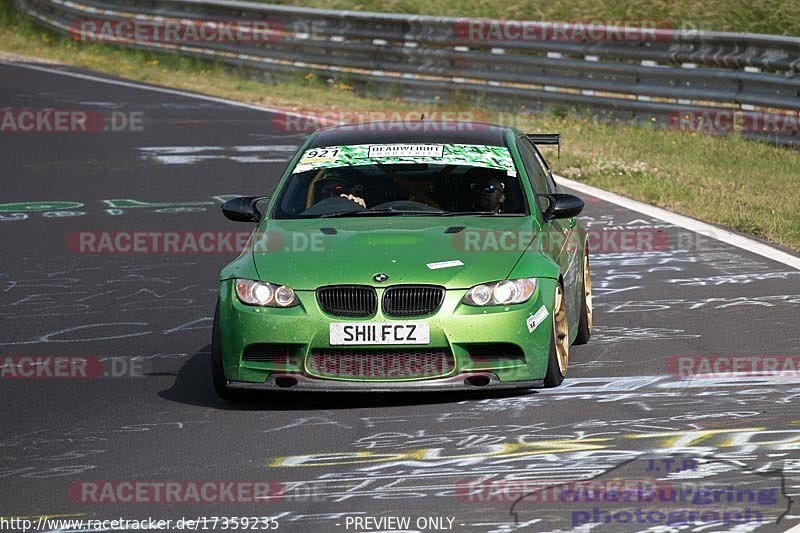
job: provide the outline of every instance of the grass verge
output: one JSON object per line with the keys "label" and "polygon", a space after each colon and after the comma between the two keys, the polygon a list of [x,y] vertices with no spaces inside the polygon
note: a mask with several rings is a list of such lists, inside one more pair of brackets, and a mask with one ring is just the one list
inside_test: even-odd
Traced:
{"label": "grass verge", "polygon": [[684,214],[757,236],[800,251],[800,151],[743,140],[740,136],[716,137],[624,124],[610,124],[577,114],[554,113],[545,115],[501,114],[462,105],[424,105],[358,94],[347,83],[302,72],[283,81],[267,81],[222,65],[196,59],[77,42],[39,27],[19,16],[7,0],[0,0],[0,50],[57,61],[135,80],[296,111],[336,112],[349,110],[410,113],[455,110],[514,124],[525,131],[560,131],[564,145],[561,160],[549,157],[555,171],[568,177]]}
{"label": "grass verge", "polygon": [[660,27],[682,28],[761,33],[780,35],[800,35],[800,2],[780,0],[707,0],[700,2],[696,0],[559,0],[544,2],[537,0],[476,0],[468,2],[461,0],[326,0],[260,0],[268,3],[285,4],[320,8],[416,14],[457,17],[478,17],[521,20],[560,21],[628,21],[633,24],[637,21],[661,21]]}

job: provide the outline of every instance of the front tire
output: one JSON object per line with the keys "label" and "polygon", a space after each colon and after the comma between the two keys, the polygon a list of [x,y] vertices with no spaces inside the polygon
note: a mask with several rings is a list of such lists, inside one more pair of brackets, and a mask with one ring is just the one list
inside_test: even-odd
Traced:
{"label": "front tire", "polygon": [[213,386],[218,397],[224,400],[231,401],[235,401],[239,396],[238,391],[232,389],[227,386],[228,380],[224,372],[222,355],[219,314],[219,301],[215,309],[212,331],[211,360],[211,367]]}
{"label": "front tire", "polygon": [[550,388],[559,386],[562,383],[567,371],[569,356],[569,337],[567,313],[564,297],[564,293],[562,285],[559,282],[556,286],[552,317],[553,331],[552,331],[547,371],[544,380],[544,386]]}
{"label": "front tire", "polygon": [[582,292],[580,300],[581,311],[578,326],[576,338],[573,344],[578,345],[586,344],[590,340],[593,317],[592,291],[588,250],[585,247],[584,251]]}

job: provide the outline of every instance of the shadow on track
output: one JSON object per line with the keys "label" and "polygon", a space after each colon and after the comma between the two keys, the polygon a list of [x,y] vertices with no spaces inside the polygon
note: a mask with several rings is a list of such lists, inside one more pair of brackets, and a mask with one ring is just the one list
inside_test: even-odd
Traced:
{"label": "shadow on track", "polygon": [[168,400],[180,403],[227,410],[270,410],[281,411],[304,410],[342,409],[452,403],[467,400],[477,400],[491,398],[513,397],[535,392],[534,390],[476,391],[457,391],[394,393],[396,392],[372,393],[362,392],[358,393],[280,392],[243,391],[241,400],[234,402],[227,402],[218,398],[213,390],[210,369],[210,344],[196,352],[179,370],[175,381],[169,389],[159,392],[159,396]]}

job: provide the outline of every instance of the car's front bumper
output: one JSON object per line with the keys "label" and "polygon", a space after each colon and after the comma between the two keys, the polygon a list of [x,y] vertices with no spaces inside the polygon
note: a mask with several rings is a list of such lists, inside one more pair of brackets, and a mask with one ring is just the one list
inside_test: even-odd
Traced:
{"label": "car's front bumper", "polygon": [[264,382],[258,383],[235,381],[228,381],[229,388],[244,390],[277,391],[334,392],[363,392],[456,391],[489,389],[496,390],[526,389],[543,387],[543,380],[515,381],[501,381],[493,372],[471,372],[439,378],[407,381],[409,380],[378,381],[374,380],[354,381],[350,380],[346,381],[330,379],[321,379],[294,373],[285,374],[273,373]]}
{"label": "car's front bumper", "polygon": [[[328,316],[318,307],[314,291],[297,291],[301,306],[283,309],[254,307],[243,304],[235,297],[231,280],[221,282],[220,301],[220,334],[223,365],[230,387],[269,390],[369,391],[508,389],[540,387],[546,371],[552,330],[550,310],[556,281],[543,278],[538,281],[536,291],[528,303],[503,307],[471,307],[461,303],[465,290],[447,290],[442,305],[436,313],[427,317],[402,320],[385,317],[380,310],[371,319],[352,319]],[[348,349],[389,351],[416,348],[447,350],[452,355],[453,365],[447,373],[429,377],[386,376],[363,378],[322,375],[308,370],[307,359],[314,350]],[[428,322],[430,331],[430,343],[424,346],[330,346],[329,333],[331,322],[358,322]],[[262,343],[292,345],[292,357],[282,362],[267,362],[244,360],[243,355],[248,346]],[[531,332],[525,322],[544,305],[548,311],[548,317]],[[513,354],[501,352],[487,354],[485,347],[501,345],[513,348]],[[483,352],[476,356],[477,347],[482,347]],[[377,288],[379,301],[383,288]]]}

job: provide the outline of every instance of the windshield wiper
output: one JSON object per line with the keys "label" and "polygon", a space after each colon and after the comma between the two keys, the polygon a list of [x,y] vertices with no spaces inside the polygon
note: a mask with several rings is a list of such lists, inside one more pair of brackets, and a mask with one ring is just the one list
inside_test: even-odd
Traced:
{"label": "windshield wiper", "polygon": [[352,215],[364,212],[366,210],[353,210],[351,211],[345,211],[330,213],[322,214],[315,217],[310,218],[331,218],[335,217],[342,216]]}
{"label": "windshield wiper", "polygon": [[453,212],[447,212],[442,214],[445,216],[525,216],[521,213],[500,213],[493,211],[455,211]]}
{"label": "windshield wiper", "polygon": [[408,210],[389,208],[376,209],[355,210],[331,213],[320,215],[319,218],[330,218],[350,216],[378,216],[387,215],[410,216],[445,216],[449,217],[456,216],[525,216],[524,213],[498,213],[494,211],[454,211],[432,210]]}
{"label": "windshield wiper", "polygon": [[468,216],[472,215],[477,216],[494,215],[498,213],[491,211],[450,211],[445,213],[446,216]]}
{"label": "windshield wiper", "polygon": [[432,215],[439,216],[447,214],[443,211],[437,210],[407,210],[388,208],[383,209],[375,209],[359,210],[345,211],[320,215],[319,218],[331,218],[349,216],[373,216],[390,215],[407,216],[419,216]]}

